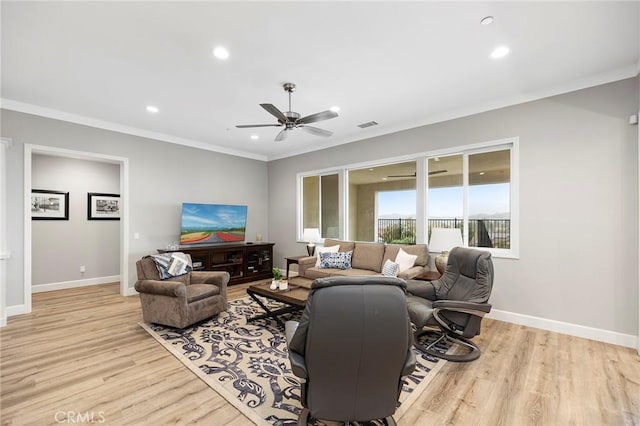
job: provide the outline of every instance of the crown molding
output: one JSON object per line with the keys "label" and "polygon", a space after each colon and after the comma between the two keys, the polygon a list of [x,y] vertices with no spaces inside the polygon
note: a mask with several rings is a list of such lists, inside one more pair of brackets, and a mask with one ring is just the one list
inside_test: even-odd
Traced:
{"label": "crown molding", "polygon": [[379,129],[372,128],[366,131],[368,135],[322,143],[312,147],[300,149],[281,155],[271,156],[267,160],[271,161],[304,154],[344,144],[373,138],[433,124],[469,116],[498,109],[517,105],[605,84],[611,83],[629,78],[637,77],[640,67],[640,59],[637,63],[611,71],[575,80],[540,90],[522,94],[517,96],[499,99],[486,102],[441,113],[429,115],[420,120],[400,124]]}
{"label": "crown molding", "polygon": [[66,112],[17,101],[5,98],[0,98],[0,108],[39,116],[112,131],[176,144],[204,150],[262,161],[267,161],[267,157],[249,152],[231,149],[198,141],[124,125]]}
{"label": "crown molding", "polygon": [[340,139],[301,149],[295,149],[286,153],[277,155],[264,155],[232,149],[211,144],[110,122],[4,98],[0,98],[0,107],[6,109],[88,126],[132,135],[219,153],[252,159],[266,162],[300,155],[349,143],[394,133],[441,122],[451,120],[528,102],[638,76],[640,72],[640,58],[636,63],[611,71],[579,79],[541,90],[523,94],[516,96],[487,102],[427,116],[419,120],[400,124],[382,129],[370,129],[365,136],[361,135],[355,137]]}

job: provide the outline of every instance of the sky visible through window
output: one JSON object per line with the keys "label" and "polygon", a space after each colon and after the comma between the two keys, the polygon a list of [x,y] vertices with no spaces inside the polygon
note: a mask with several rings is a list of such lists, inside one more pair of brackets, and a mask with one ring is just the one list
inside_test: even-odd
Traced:
{"label": "sky visible through window", "polygon": [[[502,216],[509,219],[510,203],[510,196],[509,183],[500,183],[502,184],[474,185],[469,187],[469,214],[471,218],[479,216]],[[429,218],[463,218],[463,187],[448,187],[446,188],[435,188],[429,190]],[[403,191],[390,191],[378,192],[378,217],[390,218],[401,217],[416,217],[416,190],[405,190]]]}

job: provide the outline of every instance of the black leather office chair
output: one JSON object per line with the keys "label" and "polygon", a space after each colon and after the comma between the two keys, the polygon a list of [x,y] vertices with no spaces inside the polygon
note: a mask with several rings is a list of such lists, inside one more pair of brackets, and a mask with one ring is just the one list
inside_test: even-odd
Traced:
{"label": "black leather office chair", "polygon": [[[490,252],[474,249],[457,247],[450,251],[447,265],[442,277],[435,281],[408,280],[407,285],[407,305],[411,320],[416,327],[415,344],[417,348],[431,355],[451,361],[460,362],[472,361],[480,356],[480,349],[468,339],[480,334],[480,327],[483,316],[491,310],[491,305],[487,303],[492,290],[494,271]],[[446,354],[435,349],[436,345],[447,341],[461,345],[469,351],[462,354]],[[436,340],[427,345],[419,342],[425,333],[438,333]]]}
{"label": "black leather office chair", "polygon": [[398,278],[374,276],[320,278],[314,281],[300,323],[289,321],[286,325],[290,359],[293,373],[302,379],[301,401],[304,408],[298,419],[298,425],[306,425],[309,417],[331,421],[368,421],[382,418],[388,424],[396,424],[392,416],[396,409],[404,377],[415,369],[415,356],[412,350],[413,335],[406,306],[405,282]]}

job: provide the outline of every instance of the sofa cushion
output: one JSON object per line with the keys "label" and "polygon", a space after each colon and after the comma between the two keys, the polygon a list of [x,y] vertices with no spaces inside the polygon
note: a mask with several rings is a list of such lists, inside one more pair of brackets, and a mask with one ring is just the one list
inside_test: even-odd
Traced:
{"label": "sofa cushion", "polygon": [[321,253],[320,258],[321,262],[320,267],[323,268],[351,269],[352,250],[347,252],[329,253]]}
{"label": "sofa cushion", "polygon": [[304,277],[313,280],[318,278],[322,278],[330,276],[332,271],[335,271],[332,269],[325,268],[327,269],[325,269],[318,267],[315,266],[310,268],[306,269]]}
{"label": "sofa cushion", "polygon": [[353,269],[341,270],[334,270],[334,273],[331,274],[331,276],[352,276],[373,275],[378,275],[380,274],[370,270],[357,269],[351,268]]}
{"label": "sofa cushion", "polygon": [[316,260],[315,267],[319,267],[320,266],[321,258],[321,253],[337,253],[339,249],[339,245],[331,245],[333,246],[328,246],[320,247],[316,248]]}
{"label": "sofa cushion", "polygon": [[325,247],[333,246],[335,245],[339,245],[339,251],[342,252],[353,251],[355,246],[355,243],[350,241],[344,241],[332,239],[325,239],[324,244]]}
{"label": "sofa cushion", "polygon": [[352,267],[358,269],[362,269],[374,271],[380,273],[382,269],[382,261],[385,249],[385,245],[380,243],[358,242],[355,245],[352,261]]}
{"label": "sofa cushion", "polygon": [[186,292],[187,302],[190,303],[210,297],[215,296],[220,294],[220,289],[218,286],[209,284],[192,284],[186,286]]}
{"label": "sofa cushion", "polygon": [[427,244],[401,245],[389,244],[385,246],[384,261],[388,260],[395,261],[399,250],[401,247],[406,253],[417,256],[415,263],[415,265],[420,266],[427,266],[429,258],[428,249]]}
{"label": "sofa cushion", "polygon": [[399,266],[398,264],[388,259],[387,259],[384,264],[382,270],[382,274],[385,276],[397,277]]}
{"label": "sofa cushion", "polygon": [[307,269],[305,274],[305,278],[313,280],[314,279],[327,277],[334,276],[349,276],[372,275],[380,275],[375,272],[370,270],[356,269],[351,268],[351,269],[324,268],[316,267],[312,267]]}
{"label": "sofa cushion", "polygon": [[402,249],[400,249],[396,258],[395,261],[399,266],[399,272],[402,272],[414,266],[417,256],[415,255],[411,255],[407,253]]}

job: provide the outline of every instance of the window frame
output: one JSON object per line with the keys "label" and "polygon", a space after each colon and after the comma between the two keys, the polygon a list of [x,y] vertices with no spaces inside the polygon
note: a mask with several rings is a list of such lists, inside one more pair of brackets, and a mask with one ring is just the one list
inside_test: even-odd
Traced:
{"label": "window frame", "polygon": [[[518,191],[519,184],[518,179],[518,137],[503,140],[495,141],[484,144],[477,144],[464,147],[454,148],[431,153],[424,160],[426,170],[425,175],[425,211],[424,215],[425,233],[428,232],[429,211],[428,188],[428,163],[430,158],[462,155],[463,167],[463,242],[465,247],[469,247],[469,159],[471,155],[510,150],[510,174],[509,178],[510,206],[510,248],[471,247],[491,252],[495,257],[504,258],[519,258],[519,219],[518,208],[519,204]],[[425,242],[427,237],[425,234]]]}
{"label": "window frame", "polygon": [[348,201],[349,197],[348,178],[349,171],[369,167],[376,167],[410,161],[416,161],[416,244],[427,243],[428,221],[428,159],[433,158],[459,154],[463,154],[463,171],[464,199],[463,211],[465,223],[463,241],[468,247],[468,155],[510,149],[510,249],[480,247],[498,258],[506,258],[519,259],[519,137],[508,138],[440,149],[378,160],[340,165],[334,167],[297,173],[296,178],[297,191],[296,208],[296,240],[301,243],[303,218],[302,204],[303,196],[303,177],[320,176],[331,174],[338,174],[338,196],[339,238],[344,240],[348,234]]}

